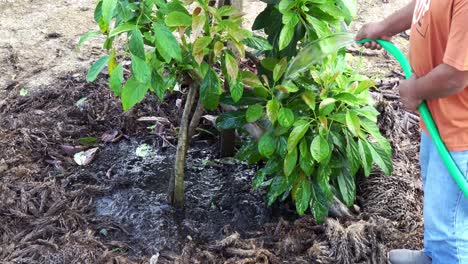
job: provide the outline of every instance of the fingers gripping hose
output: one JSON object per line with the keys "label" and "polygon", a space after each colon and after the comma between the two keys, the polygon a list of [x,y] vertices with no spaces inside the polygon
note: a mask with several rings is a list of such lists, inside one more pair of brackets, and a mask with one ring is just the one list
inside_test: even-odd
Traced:
{"label": "fingers gripping hose", "polygon": [[[468,197],[468,183],[465,177],[453,159],[450,153],[441,138],[437,127],[434,121],[425,101],[423,101],[418,108],[420,115],[441,157],[449,172],[457,184],[464,194],[467,199]],[[408,80],[412,74],[412,70],[409,62],[405,56],[395,45],[388,41],[379,39],[375,41],[382,46],[386,50],[395,57],[400,64],[405,74],[405,76]],[[356,42],[359,44],[374,41],[369,39],[363,39]]]}

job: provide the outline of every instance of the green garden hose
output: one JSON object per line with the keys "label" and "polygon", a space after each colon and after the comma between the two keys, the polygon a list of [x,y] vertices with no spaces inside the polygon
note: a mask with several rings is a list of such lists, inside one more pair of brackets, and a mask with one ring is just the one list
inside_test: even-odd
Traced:
{"label": "green garden hose", "polygon": [[[463,174],[453,159],[450,153],[441,138],[437,127],[434,121],[425,101],[423,101],[418,107],[419,112],[422,119],[442,159],[448,170],[459,187],[468,199],[468,183]],[[380,39],[375,41],[382,46],[386,50],[395,57],[400,64],[405,74],[405,76],[408,80],[412,74],[412,70],[409,62],[405,56],[395,45],[388,41]],[[361,44],[373,41],[369,39],[362,39],[356,43]]]}

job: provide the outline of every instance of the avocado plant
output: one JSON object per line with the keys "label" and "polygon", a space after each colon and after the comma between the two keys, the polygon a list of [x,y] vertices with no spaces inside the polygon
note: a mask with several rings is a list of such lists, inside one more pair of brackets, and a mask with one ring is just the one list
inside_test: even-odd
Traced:
{"label": "avocado plant", "polygon": [[[303,214],[309,207],[318,221],[323,220],[334,195],[349,206],[353,204],[356,190],[355,177],[360,170],[368,177],[374,162],[388,175],[391,171],[391,150],[388,142],[382,137],[376,124],[378,115],[368,91],[374,82],[347,66],[344,52],[333,54],[293,80],[286,78],[284,74],[291,60],[305,43],[345,29],[343,22],[349,23],[355,12],[355,3],[351,0],[269,0],[265,9],[257,18],[253,26],[254,33],[242,27],[242,13],[230,6],[216,7],[207,0],[166,1],[162,0],[98,0],[94,17],[101,30],[87,33],[79,40],[79,45],[92,36],[105,35],[104,49],[109,52],[93,64],[88,72],[87,81],[94,81],[102,70],[107,66],[110,88],[121,101],[125,111],[135,106],[149,93],[153,93],[163,101],[167,92],[173,92],[176,85],[187,87],[185,105],[180,124],[174,174],[170,181],[168,198],[173,205],[181,207],[184,202],[184,163],[191,131],[198,124],[203,109],[217,110],[220,105],[231,106],[232,111],[225,112],[218,117],[216,124],[219,129],[238,129],[241,133],[246,124],[253,123],[262,128],[263,136],[246,139],[236,156],[253,164],[261,161],[265,165],[257,173],[253,181],[254,188],[267,188],[268,203],[292,196],[298,213]],[[240,61],[247,56],[257,65],[253,68],[240,66]],[[116,46],[120,39],[125,45]],[[125,61],[131,61],[128,70]]]}

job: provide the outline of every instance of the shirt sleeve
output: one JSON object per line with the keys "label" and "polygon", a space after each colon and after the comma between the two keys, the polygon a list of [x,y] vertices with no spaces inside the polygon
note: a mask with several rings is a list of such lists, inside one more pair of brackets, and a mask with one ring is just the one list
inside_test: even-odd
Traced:
{"label": "shirt sleeve", "polygon": [[444,63],[449,65],[461,71],[468,71],[468,0],[455,0],[453,5],[452,16],[449,35],[447,44],[443,60]]}

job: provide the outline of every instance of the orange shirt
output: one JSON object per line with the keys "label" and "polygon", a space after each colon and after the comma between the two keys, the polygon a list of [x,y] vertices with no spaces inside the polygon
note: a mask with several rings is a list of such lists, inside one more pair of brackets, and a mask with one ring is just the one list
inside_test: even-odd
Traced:
{"label": "orange shirt", "polygon": [[[414,12],[410,40],[410,47],[409,58],[413,69],[416,75],[420,77],[426,75],[434,68],[443,63],[447,64],[461,71],[468,71],[468,0],[417,0]],[[442,138],[450,151],[459,151],[468,150],[468,86],[460,92],[451,96],[432,100],[428,100],[428,106],[438,128]],[[421,124],[424,130],[424,124]]]}

